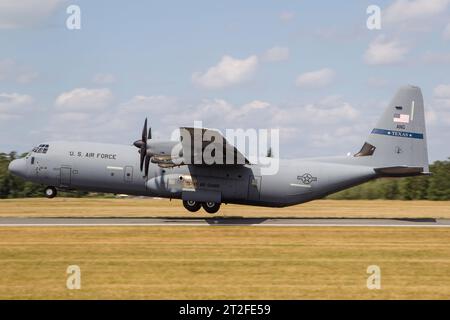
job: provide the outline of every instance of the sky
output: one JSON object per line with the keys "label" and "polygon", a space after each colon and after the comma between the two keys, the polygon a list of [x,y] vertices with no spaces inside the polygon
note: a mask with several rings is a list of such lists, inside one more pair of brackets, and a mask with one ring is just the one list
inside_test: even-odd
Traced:
{"label": "sky", "polygon": [[[24,152],[41,143],[50,140],[77,140],[127,144],[139,139],[144,119],[149,118],[154,138],[165,139],[179,126],[192,126],[195,121],[202,121],[204,126],[224,130],[228,128],[278,128],[280,132],[280,157],[287,158],[340,155],[357,152],[398,88],[407,84],[421,86],[425,101],[430,161],[448,159],[450,152],[450,0],[339,1],[272,0],[183,1],[43,0],[0,0],[0,152],[15,151]],[[381,9],[380,29],[369,30],[367,26],[367,7],[374,4]],[[68,29],[66,21],[72,17],[66,11],[71,4],[80,7],[80,29]]]}

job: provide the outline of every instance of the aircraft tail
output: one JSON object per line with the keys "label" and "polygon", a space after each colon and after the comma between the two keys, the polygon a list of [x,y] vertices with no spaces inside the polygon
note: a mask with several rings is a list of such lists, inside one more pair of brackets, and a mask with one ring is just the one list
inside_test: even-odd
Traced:
{"label": "aircraft tail", "polygon": [[379,175],[388,176],[407,176],[425,174],[429,174],[428,158],[423,97],[420,88],[413,86],[406,86],[399,89],[375,127],[370,134],[360,151],[355,155],[363,164],[372,166]]}

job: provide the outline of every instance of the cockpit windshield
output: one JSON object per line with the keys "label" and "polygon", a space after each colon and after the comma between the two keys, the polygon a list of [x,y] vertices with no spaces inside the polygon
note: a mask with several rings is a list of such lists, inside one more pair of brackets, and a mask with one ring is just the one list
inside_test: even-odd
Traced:
{"label": "cockpit windshield", "polygon": [[48,149],[49,149],[49,145],[47,144],[41,144],[37,147],[33,148],[32,152],[37,153],[45,153],[43,154],[47,153]]}

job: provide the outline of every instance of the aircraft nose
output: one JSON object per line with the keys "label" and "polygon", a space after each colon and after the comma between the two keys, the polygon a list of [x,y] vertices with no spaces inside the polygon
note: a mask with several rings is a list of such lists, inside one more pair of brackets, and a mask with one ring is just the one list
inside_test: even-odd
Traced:
{"label": "aircraft nose", "polygon": [[11,161],[8,167],[9,172],[17,176],[21,177],[25,177],[26,175],[26,163],[24,159],[18,159]]}

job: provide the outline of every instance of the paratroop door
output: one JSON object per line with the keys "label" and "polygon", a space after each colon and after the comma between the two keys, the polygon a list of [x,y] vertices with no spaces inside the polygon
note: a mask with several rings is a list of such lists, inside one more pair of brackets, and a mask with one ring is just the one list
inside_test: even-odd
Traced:
{"label": "paratroop door", "polygon": [[63,187],[70,187],[71,183],[71,171],[72,171],[70,167],[61,167],[60,170],[60,186]]}
{"label": "paratroop door", "polygon": [[133,179],[133,167],[131,166],[126,166],[124,169],[124,181],[128,183],[131,183]]}

